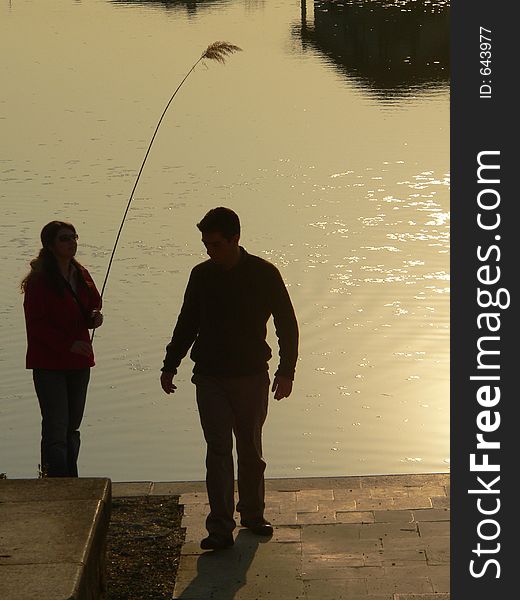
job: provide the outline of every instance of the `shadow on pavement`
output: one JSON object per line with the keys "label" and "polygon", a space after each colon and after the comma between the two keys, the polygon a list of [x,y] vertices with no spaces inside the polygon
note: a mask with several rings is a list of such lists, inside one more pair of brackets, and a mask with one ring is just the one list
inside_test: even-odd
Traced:
{"label": "shadow on pavement", "polygon": [[245,529],[241,529],[235,539],[235,545],[229,549],[217,551],[211,551],[200,555],[196,563],[196,573],[193,579],[189,582],[180,594],[175,597],[181,600],[197,600],[204,598],[215,600],[233,600],[238,592],[247,582],[247,574],[258,548],[260,544],[269,542],[269,538],[262,538]]}

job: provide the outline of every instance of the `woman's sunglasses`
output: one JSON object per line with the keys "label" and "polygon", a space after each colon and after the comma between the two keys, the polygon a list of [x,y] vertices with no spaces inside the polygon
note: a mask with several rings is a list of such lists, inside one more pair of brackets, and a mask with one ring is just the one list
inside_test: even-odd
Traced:
{"label": "woman's sunglasses", "polygon": [[77,241],[80,237],[76,234],[62,234],[58,236],[58,241],[63,242],[73,241]]}

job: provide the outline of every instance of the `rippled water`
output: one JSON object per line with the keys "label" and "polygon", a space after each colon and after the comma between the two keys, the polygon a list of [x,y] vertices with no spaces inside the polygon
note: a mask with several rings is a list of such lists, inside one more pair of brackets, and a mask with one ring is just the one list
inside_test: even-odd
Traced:
{"label": "rippled water", "polygon": [[[96,360],[82,432],[81,474],[87,476],[108,476],[116,480],[203,479],[204,446],[190,381],[191,361],[186,358],[178,374],[178,392],[167,398],[157,383],[165,347],[175,322],[190,269],[205,256],[195,224],[211,206],[228,205],[241,214],[243,247],[277,264],[287,284],[301,324],[301,351],[292,398],[272,403],[264,437],[269,477],[444,471],[449,468],[449,123],[448,6],[442,2],[344,2],[316,4],[285,0],[220,0],[201,2],[5,1],[0,8],[0,135],[3,143],[0,158],[0,259],[5,282],[0,291],[0,470],[12,477],[35,476],[38,461],[39,414],[29,371],[25,371],[25,331],[18,285],[38,247],[39,229],[53,217],[73,221],[81,236],[78,256],[101,285],[118,226],[146,148],[166,100],[207,45],[221,38],[244,48],[224,65],[199,66],[185,84],[166,117],[147,164],[125,226],[105,295],[105,323],[95,336]],[[272,326],[268,341],[277,348]]]}

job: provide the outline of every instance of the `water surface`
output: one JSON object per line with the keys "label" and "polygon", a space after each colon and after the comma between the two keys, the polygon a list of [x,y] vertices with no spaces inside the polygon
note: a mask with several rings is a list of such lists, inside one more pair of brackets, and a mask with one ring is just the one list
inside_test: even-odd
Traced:
{"label": "water surface", "polygon": [[[101,286],[118,226],[146,148],[166,100],[209,43],[224,39],[244,49],[223,65],[198,66],[178,95],[164,121],[142,177],[122,235],[105,294],[105,323],[95,337],[96,358],[82,431],[81,474],[124,480],[179,480],[204,478],[204,446],[190,380],[192,363],[187,357],[179,371],[175,396],[166,397],[159,388],[159,371],[191,268],[205,257],[196,223],[212,206],[231,206],[242,218],[242,246],[279,266],[293,300],[301,328],[301,350],[292,397],[272,404],[264,434],[269,477],[343,475],[446,471],[449,463],[449,123],[448,6],[442,2],[370,2],[318,3],[283,0],[227,0],[175,2],[25,0],[0,6],[0,74],[4,88],[0,104],[0,207],[0,259],[5,282],[0,291],[0,423],[0,470],[12,477],[34,477],[38,463],[40,419],[29,370],[25,371],[25,331],[18,284],[36,253],[41,226],[53,218],[73,221],[80,235],[78,256]],[[276,339],[271,325],[268,339],[275,350],[270,373],[276,369]]]}

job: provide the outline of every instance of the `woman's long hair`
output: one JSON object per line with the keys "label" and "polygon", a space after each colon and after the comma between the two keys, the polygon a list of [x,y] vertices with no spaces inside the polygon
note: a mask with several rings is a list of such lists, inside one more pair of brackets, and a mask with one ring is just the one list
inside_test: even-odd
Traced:
{"label": "woman's long hair", "polygon": [[[30,263],[30,270],[21,282],[21,293],[25,292],[29,281],[35,276],[40,274],[44,276],[54,289],[62,295],[65,288],[65,281],[60,272],[58,263],[51,249],[56,239],[59,229],[67,228],[76,235],[76,230],[71,223],[59,221],[52,221],[43,227],[40,235],[42,246],[37,256]],[[73,258],[71,262],[77,269],[80,283],[85,283],[80,263]]]}

